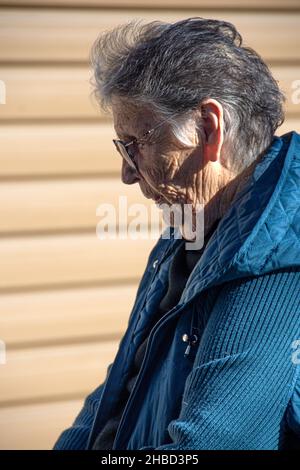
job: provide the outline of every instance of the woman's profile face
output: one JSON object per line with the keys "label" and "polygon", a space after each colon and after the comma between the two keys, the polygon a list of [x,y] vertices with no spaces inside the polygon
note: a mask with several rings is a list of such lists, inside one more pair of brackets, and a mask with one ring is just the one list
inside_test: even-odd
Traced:
{"label": "woman's profile face", "polygon": [[[196,182],[201,170],[201,159],[199,155],[199,146],[195,151],[191,149],[184,149],[175,139],[170,129],[169,123],[165,122],[152,132],[143,144],[133,144],[130,150],[134,155],[134,159],[141,176],[123,159],[122,166],[122,181],[126,184],[133,184],[138,182],[144,196],[156,201],[161,195],[163,202],[171,204],[183,204],[192,203],[196,198]],[[128,142],[134,138],[138,139],[142,137],[145,132],[160,123],[149,110],[139,107],[120,99],[114,98],[112,106],[114,125],[115,131],[119,139]]]}

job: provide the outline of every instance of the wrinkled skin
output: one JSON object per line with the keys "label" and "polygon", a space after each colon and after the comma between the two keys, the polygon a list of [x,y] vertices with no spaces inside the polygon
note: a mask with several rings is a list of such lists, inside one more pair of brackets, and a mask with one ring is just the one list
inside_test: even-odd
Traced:
{"label": "wrinkled skin", "polygon": [[[253,164],[242,173],[238,175],[231,171],[227,164],[225,151],[221,154],[224,139],[223,124],[223,108],[216,100],[209,99],[202,103],[199,109],[203,122],[203,131],[199,132],[192,123],[187,130],[191,139],[194,144],[193,148],[184,148],[173,136],[170,130],[168,121],[159,127],[149,139],[141,146],[135,145],[135,160],[139,170],[140,176],[134,171],[123,158],[122,167],[122,181],[126,184],[138,183],[144,196],[155,200],[159,195],[163,195],[163,202],[170,204],[192,204],[193,210],[196,210],[196,204],[201,204],[204,209],[204,235],[208,232],[215,221],[224,215],[237,192],[242,188],[247,178],[253,170]],[[130,141],[134,137],[139,138],[147,131],[160,122],[150,110],[139,107],[124,98],[114,97],[112,101],[112,108],[115,132],[119,138],[125,141]]]}

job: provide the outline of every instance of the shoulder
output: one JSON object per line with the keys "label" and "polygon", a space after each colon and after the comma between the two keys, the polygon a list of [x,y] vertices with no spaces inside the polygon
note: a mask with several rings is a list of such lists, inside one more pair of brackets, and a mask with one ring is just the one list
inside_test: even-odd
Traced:
{"label": "shoulder", "polygon": [[300,266],[288,267],[266,273],[260,275],[243,277],[230,280],[218,286],[219,300],[228,303],[232,302],[237,305],[248,305],[253,307],[264,303],[264,310],[278,308],[278,304],[289,304],[290,307],[299,307],[300,303]]}
{"label": "shoulder", "polygon": [[[288,268],[253,277],[241,278],[230,281],[213,288],[214,300],[208,291],[207,301],[204,299],[204,310],[208,302],[209,318],[205,334],[219,338],[229,335],[240,337],[239,345],[243,348],[247,346],[260,346],[256,349],[260,350],[264,345],[268,346],[269,353],[276,354],[283,351],[287,359],[291,354],[293,341],[300,338],[300,267],[296,268]],[[199,299],[198,305],[200,310],[202,306]]]}

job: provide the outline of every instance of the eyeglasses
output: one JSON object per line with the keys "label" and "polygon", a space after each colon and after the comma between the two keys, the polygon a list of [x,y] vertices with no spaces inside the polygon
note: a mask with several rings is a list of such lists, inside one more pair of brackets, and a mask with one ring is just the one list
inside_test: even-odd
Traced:
{"label": "eyeglasses", "polygon": [[113,142],[117,150],[125,160],[130,166],[132,168],[139,174],[140,174],[139,170],[135,161],[134,149],[128,149],[131,145],[135,144],[137,145],[145,142],[154,131],[156,129],[161,126],[165,123],[171,118],[179,114],[178,113],[174,113],[166,120],[159,123],[151,129],[147,131],[142,135],[140,139],[135,138],[128,142],[123,141],[118,139],[113,139]]}

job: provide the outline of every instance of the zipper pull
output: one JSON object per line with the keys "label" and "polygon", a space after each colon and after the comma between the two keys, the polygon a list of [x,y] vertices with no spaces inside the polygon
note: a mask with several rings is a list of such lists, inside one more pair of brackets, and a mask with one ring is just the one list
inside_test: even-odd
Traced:
{"label": "zipper pull", "polygon": [[184,356],[185,357],[187,357],[189,355],[191,347],[191,343],[190,345],[189,343],[185,351]]}
{"label": "zipper pull", "polygon": [[184,354],[184,357],[186,357],[189,355],[192,344],[193,345],[197,342],[198,338],[197,335],[194,334],[190,336],[188,334],[184,334],[182,337],[182,339],[183,341],[188,343],[187,347]]}

